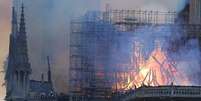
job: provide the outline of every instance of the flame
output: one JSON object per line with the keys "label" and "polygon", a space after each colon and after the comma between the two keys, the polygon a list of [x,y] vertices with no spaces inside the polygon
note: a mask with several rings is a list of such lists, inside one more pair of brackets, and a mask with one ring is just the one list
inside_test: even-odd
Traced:
{"label": "flame", "polygon": [[138,45],[138,47],[134,47],[135,49],[134,55],[132,61],[132,65],[131,63],[132,70],[127,72],[125,79],[126,82],[118,82],[118,87],[115,89],[121,90],[125,90],[134,89],[139,87],[143,85],[154,86],[164,85],[168,85],[172,83],[173,82],[181,85],[185,85],[189,84],[189,81],[185,74],[177,70],[175,61],[171,60],[166,53],[161,47],[159,44],[158,45],[157,43],[155,48],[148,57],[147,59],[144,58],[141,51],[140,50],[139,43],[137,43]]}

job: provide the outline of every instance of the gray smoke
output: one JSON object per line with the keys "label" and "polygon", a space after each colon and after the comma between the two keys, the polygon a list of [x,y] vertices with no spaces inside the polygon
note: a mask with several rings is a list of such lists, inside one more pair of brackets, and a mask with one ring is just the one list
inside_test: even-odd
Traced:
{"label": "gray smoke", "polygon": [[[86,11],[91,10],[98,10],[101,8],[100,5],[104,5],[109,1],[102,0],[104,1],[98,0],[24,0],[26,19],[26,24],[28,36],[30,60],[32,66],[33,72],[32,79],[40,80],[40,75],[47,72],[46,56],[50,56],[51,63],[52,67],[54,83],[57,91],[60,92],[67,92],[68,81],[69,53],[69,44],[70,22],[71,18],[76,17],[83,15]],[[117,8],[124,8],[128,7],[128,9],[133,9],[139,7],[141,8],[146,7],[147,4],[152,7],[154,6],[157,11],[160,7],[165,8],[171,8],[174,10],[178,3],[176,2],[179,0],[162,0],[164,1],[158,0],[153,0],[153,2],[148,1],[144,0],[117,0],[119,1],[114,0],[110,0],[109,2]],[[19,3],[17,3],[18,7],[20,6]]]}
{"label": "gray smoke", "polygon": [[[61,92],[67,92],[68,82],[68,66],[69,62],[68,58],[69,54],[68,49],[68,44],[70,28],[69,24],[72,17],[80,16],[86,12],[88,10],[96,10],[99,8],[99,4],[98,0],[44,0],[24,0],[25,11],[26,19],[26,23],[28,38],[29,51],[31,66],[33,70],[32,79],[39,80],[41,80],[41,74],[43,73],[45,74],[45,78],[47,78],[47,64],[46,57],[50,55],[50,60],[53,74],[53,78],[56,91]],[[18,16],[20,11],[19,7],[21,6],[20,0],[15,0],[15,4],[18,8]],[[94,3],[91,6],[90,3]]]}
{"label": "gray smoke", "polygon": [[[175,67],[177,70],[178,71],[182,73],[182,75],[186,76],[190,82],[189,81],[188,85],[200,85],[200,80],[199,78],[201,70],[200,67],[200,59],[199,40],[196,38],[191,39],[183,38],[187,35],[181,30],[186,30],[181,28],[181,26],[177,25],[176,25],[173,26],[159,27],[154,30],[150,31],[145,27],[138,29],[140,32],[133,32],[137,35],[135,37],[143,43],[143,45],[145,56],[149,56],[151,51],[155,48],[155,44],[154,41],[158,40],[160,41],[160,45],[166,54],[169,59],[175,62]],[[176,81],[173,82],[179,85],[181,84],[181,81],[174,80]],[[180,27],[180,29],[175,30],[176,27]],[[176,47],[177,49],[175,50],[174,48]],[[141,30],[142,31],[144,32],[142,34]],[[136,40],[134,39],[133,39],[134,41]],[[178,78],[176,77],[175,77],[176,79]]]}

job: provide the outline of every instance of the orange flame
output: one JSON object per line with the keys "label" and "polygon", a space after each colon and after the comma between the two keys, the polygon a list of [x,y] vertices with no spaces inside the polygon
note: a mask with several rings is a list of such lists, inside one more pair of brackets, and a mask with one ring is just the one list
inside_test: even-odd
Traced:
{"label": "orange flame", "polygon": [[[127,72],[127,74],[125,80],[127,82],[118,82],[117,85],[118,85],[117,88],[119,90],[123,90],[134,89],[143,85],[154,86],[164,85],[168,85],[172,83],[173,82],[178,83],[181,85],[185,85],[189,84],[189,80],[188,79],[184,74],[179,71],[178,72],[174,61],[170,60],[166,53],[162,49],[158,43],[155,48],[146,60],[145,59],[140,51],[139,43],[137,43],[138,45],[138,47],[134,47],[135,49],[134,55],[132,61],[132,65],[131,63],[132,70]],[[118,74],[121,75],[123,74]]]}

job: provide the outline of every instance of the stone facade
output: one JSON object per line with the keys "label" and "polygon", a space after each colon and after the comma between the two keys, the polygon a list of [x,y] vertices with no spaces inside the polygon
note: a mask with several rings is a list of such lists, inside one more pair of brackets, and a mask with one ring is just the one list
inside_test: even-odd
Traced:
{"label": "stone facade", "polygon": [[[179,86],[171,85],[169,86],[158,86],[154,87],[150,86],[143,86],[135,90],[131,93],[128,93],[126,97],[125,96],[124,101],[200,101],[201,99],[201,86]],[[184,100],[187,99],[189,100]]]}

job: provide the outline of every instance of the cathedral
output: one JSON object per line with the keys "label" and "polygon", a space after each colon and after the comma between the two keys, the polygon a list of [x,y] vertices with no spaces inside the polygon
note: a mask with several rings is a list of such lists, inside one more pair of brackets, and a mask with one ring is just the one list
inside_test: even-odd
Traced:
{"label": "cathedral", "polygon": [[[22,4],[21,8],[20,21],[18,25],[17,12],[15,7],[12,8],[12,25],[10,37],[9,51],[8,60],[8,65],[7,67],[5,81],[6,79],[6,96],[5,100],[8,101],[44,101],[43,98],[48,99],[54,99],[54,96],[56,96],[56,94],[54,91],[52,83],[51,74],[51,70],[49,61],[49,57],[47,58],[48,62],[48,70],[47,74],[49,80],[45,81],[42,73],[42,77],[41,81],[31,80],[30,77],[32,73],[32,69],[29,60],[27,42],[26,27],[24,11],[24,5]],[[50,100],[53,101],[55,100]]]}

